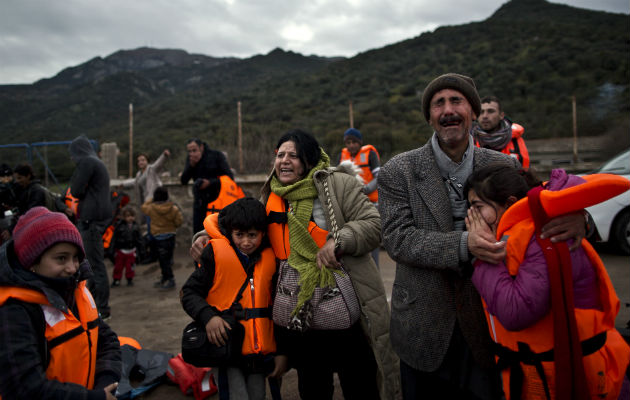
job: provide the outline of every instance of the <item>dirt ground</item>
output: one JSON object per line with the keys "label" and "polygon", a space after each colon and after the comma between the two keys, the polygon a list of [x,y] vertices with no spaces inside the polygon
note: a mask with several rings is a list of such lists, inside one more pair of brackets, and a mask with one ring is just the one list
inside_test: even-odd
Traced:
{"label": "dirt ground", "polygon": [[[176,249],[174,272],[176,279],[176,289],[165,291],[153,288],[153,283],[161,277],[158,263],[137,266],[133,287],[127,287],[123,279],[122,286],[110,289],[110,301],[112,318],[108,323],[119,336],[129,336],[137,339],[144,348],[172,353],[174,355],[180,352],[182,330],[190,320],[181,307],[179,300],[179,291],[194,267],[187,248],[181,246]],[[630,309],[626,304],[630,303],[630,267],[629,258],[610,251],[605,247],[598,248],[621,302],[621,309],[616,321],[617,328],[627,337],[626,322],[630,320]],[[164,383],[140,398],[154,400],[191,399],[193,396],[184,396],[176,385]],[[385,287],[389,297],[391,293],[395,269],[395,265],[384,250],[380,251],[380,267]],[[282,396],[284,400],[299,400],[297,392],[297,375],[294,369],[285,374],[282,384]],[[343,399],[338,382],[335,381],[335,400]],[[110,262],[106,261],[110,278],[112,267]],[[213,400],[218,399],[218,394],[209,398]],[[272,399],[268,393],[267,399]]]}
{"label": "dirt ground", "polygon": [[[167,352],[175,355],[180,352],[182,330],[191,320],[181,307],[179,300],[179,290],[193,270],[194,266],[186,248],[176,248],[174,272],[177,287],[173,290],[162,290],[153,288],[153,283],[161,277],[159,264],[136,265],[134,286],[128,287],[125,280],[121,280],[121,286],[110,289],[111,319],[107,322],[119,336],[129,336],[139,341],[143,348]],[[184,395],[177,386],[169,382],[160,385],[139,398],[152,400],[193,399],[192,395],[188,396]],[[294,369],[284,376],[282,384],[282,400],[299,400],[297,392],[297,375]],[[343,399],[337,380],[334,400]],[[106,260],[111,284],[112,264]],[[217,394],[208,398],[212,400],[219,399]],[[267,398],[271,399],[270,393]]]}

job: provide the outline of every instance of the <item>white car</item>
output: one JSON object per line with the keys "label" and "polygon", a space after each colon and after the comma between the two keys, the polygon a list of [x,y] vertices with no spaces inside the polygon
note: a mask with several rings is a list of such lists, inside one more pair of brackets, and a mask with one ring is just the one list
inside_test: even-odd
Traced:
{"label": "white car", "polygon": [[[605,242],[611,242],[616,246],[625,254],[630,254],[630,190],[611,199],[586,209],[592,217],[595,225],[595,231],[589,238],[590,241],[599,236],[600,241]],[[608,173],[620,175],[630,180],[630,148],[622,153],[614,157],[592,173]]]}

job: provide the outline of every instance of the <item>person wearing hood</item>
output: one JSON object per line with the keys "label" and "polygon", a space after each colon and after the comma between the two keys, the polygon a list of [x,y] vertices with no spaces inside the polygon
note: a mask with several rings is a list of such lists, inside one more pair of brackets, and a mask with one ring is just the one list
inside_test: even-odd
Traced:
{"label": "person wearing hood", "polygon": [[4,399],[102,399],[113,400],[122,367],[120,345],[117,336],[99,316],[93,299],[85,284],[91,273],[79,231],[64,214],[50,211],[43,207],[34,207],[18,220],[12,239],[0,247],[0,396]]}
{"label": "person wearing hood", "polygon": [[520,162],[524,169],[528,169],[530,164],[529,154],[523,138],[524,129],[521,125],[514,123],[505,116],[498,98],[494,96],[488,96],[481,99],[481,112],[479,117],[473,128],[473,134],[476,146],[496,150],[515,158]]}
{"label": "person wearing hood", "polygon": [[142,212],[151,219],[150,233],[155,239],[155,244],[162,275],[160,280],[154,284],[154,287],[162,289],[171,289],[175,288],[175,281],[172,269],[176,234],[176,229],[183,223],[183,216],[179,207],[173,202],[169,200],[168,190],[163,186],[156,188],[153,194],[141,207]]}
{"label": "person wearing hood", "polygon": [[110,318],[109,295],[109,282],[104,260],[104,250],[102,236],[106,228],[111,221],[113,214],[110,198],[110,178],[104,163],[99,159],[92,145],[86,136],[82,135],[72,141],[69,148],[71,159],[76,165],[70,184],[71,195],[79,200],[77,214],[77,226],[82,237],[88,259],[92,268],[93,276],[88,283],[101,316],[105,319]]}
{"label": "person wearing hood", "polygon": [[219,196],[221,185],[219,177],[226,174],[231,179],[235,178],[223,153],[209,148],[207,144],[196,138],[187,141],[186,147],[188,155],[185,166],[180,179],[182,185],[186,185],[191,179],[194,181],[193,192],[194,196],[193,213],[193,232],[198,232],[204,230],[203,223],[206,216],[208,204],[213,201]]}

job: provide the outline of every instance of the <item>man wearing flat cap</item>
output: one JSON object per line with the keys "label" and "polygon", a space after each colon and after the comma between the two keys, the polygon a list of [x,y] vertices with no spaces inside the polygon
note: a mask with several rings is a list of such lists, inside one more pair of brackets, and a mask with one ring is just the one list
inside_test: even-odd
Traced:
{"label": "man wearing flat cap", "polygon": [[[491,342],[480,298],[471,281],[473,257],[496,264],[505,257],[504,243],[497,243],[493,236],[464,231],[467,206],[464,189],[465,182],[473,171],[491,163],[502,163],[520,168],[518,161],[502,153],[474,146],[471,131],[473,122],[480,113],[481,103],[473,78],[449,72],[436,78],[425,89],[422,96],[422,112],[435,133],[424,146],[395,156],[381,168],[378,178],[379,205],[382,221],[383,243],[390,256],[397,264],[391,302],[390,339],[401,361],[401,380],[404,399],[434,398],[501,399],[501,385],[491,349]],[[562,217],[546,230],[546,236],[555,236],[553,240],[565,240],[570,237],[584,237],[584,221],[581,214]]]}

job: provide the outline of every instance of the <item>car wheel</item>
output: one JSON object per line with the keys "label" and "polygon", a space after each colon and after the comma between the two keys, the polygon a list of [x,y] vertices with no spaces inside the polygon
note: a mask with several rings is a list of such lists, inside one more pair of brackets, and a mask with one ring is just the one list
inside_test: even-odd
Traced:
{"label": "car wheel", "polygon": [[614,242],[623,253],[630,256],[630,209],[625,209],[619,216],[616,220],[613,227],[612,233]]}

